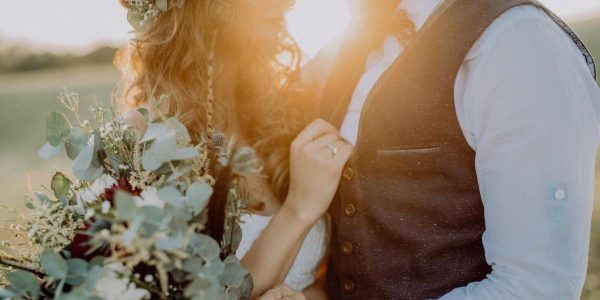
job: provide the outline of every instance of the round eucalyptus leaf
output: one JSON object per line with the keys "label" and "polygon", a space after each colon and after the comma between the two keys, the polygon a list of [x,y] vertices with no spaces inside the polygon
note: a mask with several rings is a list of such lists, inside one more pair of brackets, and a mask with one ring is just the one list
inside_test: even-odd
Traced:
{"label": "round eucalyptus leaf", "polygon": [[40,157],[47,160],[55,156],[59,153],[61,148],[60,145],[55,147],[50,144],[51,143],[46,143],[39,149],[38,154]]}
{"label": "round eucalyptus leaf", "polygon": [[51,184],[51,188],[57,198],[64,198],[69,196],[70,194],[71,181],[67,178],[66,177],[63,173],[58,172],[52,177]]}
{"label": "round eucalyptus leaf", "polygon": [[144,170],[151,171],[155,171],[159,169],[163,164],[163,163],[164,162],[157,158],[154,154],[151,149],[144,151],[142,155],[142,166]]}
{"label": "round eucalyptus leaf", "polygon": [[65,148],[67,155],[71,160],[75,160],[78,155],[85,145],[86,145],[88,138],[84,130],[78,127],[73,127],[71,131],[65,142]]}
{"label": "round eucalyptus leaf", "polygon": [[88,270],[88,264],[85,260],[79,259],[70,259],[67,261],[68,269],[68,274],[66,278],[66,283],[76,286],[83,283]]}
{"label": "round eucalyptus leaf", "polygon": [[47,119],[46,124],[46,137],[48,141],[51,145],[56,147],[61,145],[62,141],[69,136],[71,127],[64,115],[60,113],[56,112],[52,112]]}
{"label": "round eucalyptus leaf", "polygon": [[33,294],[39,294],[39,283],[35,276],[28,272],[20,270],[11,273],[7,275],[7,279],[12,286],[19,291],[29,292]]}
{"label": "round eucalyptus leaf", "polygon": [[65,279],[67,275],[68,271],[68,267],[67,263],[63,257],[52,251],[46,250],[42,252],[40,259],[42,267],[47,274],[51,277],[55,279]]}
{"label": "round eucalyptus leaf", "polygon": [[115,207],[121,219],[131,220],[135,218],[137,214],[137,208],[135,204],[135,201],[129,193],[118,190],[115,196]]}
{"label": "round eucalyptus leaf", "polygon": [[85,283],[84,283],[86,290],[90,291],[94,289],[96,285],[102,274],[103,270],[101,266],[102,265],[95,265],[90,268],[90,269],[85,279]]}
{"label": "round eucalyptus leaf", "polygon": [[100,177],[103,173],[104,168],[96,168],[92,166],[91,165],[88,169],[80,171],[75,170],[74,172],[73,172],[76,177],[81,180],[91,181],[95,180]]}
{"label": "round eucalyptus leaf", "polygon": [[74,171],[83,171],[89,168],[92,163],[92,160],[94,156],[94,140],[96,139],[90,139],[89,143],[83,147],[73,162],[73,166],[72,167]]}
{"label": "round eucalyptus leaf", "polygon": [[227,259],[225,265],[225,269],[221,277],[222,283],[233,288],[240,288],[242,285],[245,277],[249,272],[240,265],[238,261],[231,261],[227,262]]}
{"label": "round eucalyptus leaf", "polygon": [[169,129],[165,124],[161,123],[151,123],[148,127],[143,137],[139,142],[142,143],[144,142],[153,140],[161,136],[166,133]]}
{"label": "round eucalyptus leaf", "polygon": [[188,206],[196,213],[201,211],[205,208],[208,203],[208,201],[213,193],[213,188],[208,184],[204,182],[196,182],[187,188]]}

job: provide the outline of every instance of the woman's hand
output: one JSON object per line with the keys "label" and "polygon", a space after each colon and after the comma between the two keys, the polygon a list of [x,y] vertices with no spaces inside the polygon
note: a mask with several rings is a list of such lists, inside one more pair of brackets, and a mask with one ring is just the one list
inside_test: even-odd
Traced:
{"label": "woman's hand", "polygon": [[307,299],[305,295],[299,292],[295,291],[288,286],[283,284],[270,289],[265,294],[258,298],[258,300],[278,300],[282,299],[289,300],[305,300]]}
{"label": "woman's hand", "polygon": [[334,126],[322,120],[318,119],[307,126],[292,143],[290,155],[290,184],[288,196],[282,209],[288,209],[296,216],[302,220],[312,224],[322,215],[326,212],[334,196],[338,186],[343,168],[353,150],[353,146],[342,139]]}

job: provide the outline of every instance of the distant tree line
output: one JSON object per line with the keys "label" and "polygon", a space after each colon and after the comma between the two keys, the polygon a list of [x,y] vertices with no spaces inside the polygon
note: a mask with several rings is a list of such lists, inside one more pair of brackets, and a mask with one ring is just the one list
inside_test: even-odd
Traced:
{"label": "distant tree line", "polygon": [[33,71],[57,68],[88,64],[102,64],[111,63],[116,52],[117,48],[106,46],[100,47],[84,55],[66,54],[61,54],[49,52],[38,53],[34,52],[27,48],[20,46],[15,46],[4,49],[0,49],[0,73],[11,73]]}

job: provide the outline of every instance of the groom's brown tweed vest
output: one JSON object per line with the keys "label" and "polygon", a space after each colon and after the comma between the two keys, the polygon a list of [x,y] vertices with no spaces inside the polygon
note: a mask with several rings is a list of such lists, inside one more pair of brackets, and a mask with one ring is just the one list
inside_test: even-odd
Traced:
{"label": "groom's brown tweed vest", "polygon": [[[508,9],[521,5],[533,5],[541,7],[537,2],[528,0],[447,0],[434,13],[407,46],[400,58],[385,72],[369,95],[363,109],[356,149],[343,174],[343,178],[331,209],[333,224],[331,255],[327,279],[327,291],[330,299],[428,299],[440,297],[455,288],[483,279],[492,271],[485,259],[482,236],[485,229],[484,212],[475,170],[475,153],[466,142],[458,122],[454,104],[454,85],[457,73],[468,51],[488,26]],[[357,81],[348,74],[361,74],[343,52],[335,65],[322,99],[323,117],[339,125],[345,113],[350,95],[355,86],[343,85],[344,81]],[[579,46],[591,67],[594,62],[579,40],[561,21],[555,18]]]}

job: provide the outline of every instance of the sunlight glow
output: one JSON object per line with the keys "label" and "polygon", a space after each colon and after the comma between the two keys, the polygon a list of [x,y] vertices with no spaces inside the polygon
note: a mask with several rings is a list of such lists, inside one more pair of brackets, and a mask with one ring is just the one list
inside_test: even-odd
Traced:
{"label": "sunlight glow", "polygon": [[350,17],[346,3],[347,0],[299,0],[288,16],[288,26],[289,30],[305,53],[308,58],[314,55],[326,42],[340,33],[346,26]]}
{"label": "sunlight glow", "polygon": [[[118,4],[118,0],[54,0],[50,1],[30,0],[0,0],[0,47],[16,42],[37,46],[42,49],[83,52],[88,51],[100,44],[122,45],[131,36],[127,34],[131,29],[126,20],[126,11]],[[295,6],[288,14],[289,29],[304,51],[307,57],[311,57],[330,39],[340,33],[346,25],[349,19],[346,2],[349,0],[297,0]],[[567,18],[600,17],[600,0],[542,0],[543,3],[556,12],[559,16]]]}

